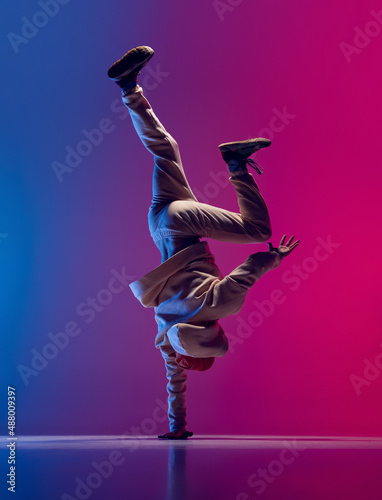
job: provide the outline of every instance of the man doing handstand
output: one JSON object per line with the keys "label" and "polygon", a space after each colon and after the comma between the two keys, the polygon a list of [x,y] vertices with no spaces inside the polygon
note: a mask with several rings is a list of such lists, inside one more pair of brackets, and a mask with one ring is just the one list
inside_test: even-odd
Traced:
{"label": "man doing handstand", "polygon": [[109,68],[108,75],[122,89],[122,100],[128,109],[135,129],[143,144],[154,157],[153,186],[153,197],[148,216],[149,230],[154,241],[161,253],[162,261],[158,267],[130,285],[134,294],[145,307],[153,307],[158,328],[155,344],[160,350],[165,362],[167,377],[169,432],[159,437],[170,439],[185,439],[194,433],[186,431],[186,408],[185,399],[187,370],[208,370],[213,364],[215,358],[223,356],[228,351],[228,340],[217,320],[239,312],[248,291],[260,277],[277,266],[299,243],[293,236],[286,241],[286,234],[282,237],[279,247],[275,248],[269,243],[269,251],[250,254],[246,261],[226,276],[222,276],[209,249],[207,242],[199,239],[207,238],[234,243],[263,243],[271,237],[271,227],[268,209],[252,176],[247,169],[248,164],[261,174],[261,167],[249,157],[259,149],[270,146],[270,140],[261,138],[221,144],[219,148],[230,172],[230,181],[236,191],[240,213],[236,213],[198,202],[189,185],[184,172],[177,143],[158,120],[137,81],[137,76],[154,54],[150,47],[140,46],[131,50]]}

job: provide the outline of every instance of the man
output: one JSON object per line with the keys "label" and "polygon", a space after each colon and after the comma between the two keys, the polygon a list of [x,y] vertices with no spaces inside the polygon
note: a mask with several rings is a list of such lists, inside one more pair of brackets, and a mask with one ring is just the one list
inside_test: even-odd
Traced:
{"label": "man", "polygon": [[205,241],[201,242],[200,238],[211,238],[221,241],[240,243],[262,243],[271,237],[271,228],[268,210],[257,185],[247,169],[248,164],[261,174],[261,167],[249,157],[259,149],[270,146],[270,140],[261,138],[221,144],[219,148],[228,167],[231,182],[237,193],[240,213],[235,213],[198,202],[191,189],[184,174],[177,143],[158,120],[137,81],[137,76],[154,54],[150,47],[140,46],[131,50],[109,68],[108,75],[122,89],[122,100],[129,110],[135,129],[144,145],[154,156],[153,197],[148,216],[150,233],[162,256],[161,265],[139,280],[130,285],[134,294],[145,307],[154,307],[158,330],[155,342],[156,347],[160,349],[166,365],[170,432],[157,437],[171,439],[186,439],[194,434],[186,430],[186,370],[206,370],[212,367],[215,357],[224,356],[228,349],[228,341],[217,320],[239,312],[248,291],[261,276],[278,265],[300,243],[292,236],[285,244],[286,234],[282,238],[279,248],[275,248],[269,243],[269,252],[258,252],[249,256],[246,261],[226,277],[222,276]]}

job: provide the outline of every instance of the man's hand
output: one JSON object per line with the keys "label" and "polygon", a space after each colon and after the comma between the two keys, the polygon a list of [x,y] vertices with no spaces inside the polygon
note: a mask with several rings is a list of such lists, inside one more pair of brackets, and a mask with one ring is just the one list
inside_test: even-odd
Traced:
{"label": "man's hand", "polygon": [[298,240],[292,243],[294,236],[293,236],[289,239],[285,245],[284,244],[287,235],[283,235],[281,239],[280,244],[278,248],[273,247],[272,243],[267,243],[269,248],[270,253],[271,252],[275,252],[280,256],[281,260],[283,259],[291,253],[298,245],[300,241],[301,240]]}
{"label": "man's hand", "polygon": [[174,440],[175,439],[182,440],[187,439],[187,438],[192,436],[194,432],[190,432],[185,430],[183,431],[174,431],[167,433],[163,435],[159,435],[158,438],[163,439],[170,439]]}

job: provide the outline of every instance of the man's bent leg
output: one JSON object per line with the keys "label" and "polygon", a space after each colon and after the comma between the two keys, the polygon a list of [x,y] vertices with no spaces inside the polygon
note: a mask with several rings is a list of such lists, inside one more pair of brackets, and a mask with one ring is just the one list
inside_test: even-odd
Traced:
{"label": "man's bent leg", "polygon": [[202,203],[195,202],[191,200],[181,200],[173,202],[167,206],[164,212],[163,221],[168,222],[168,230],[171,222],[171,230],[182,232],[187,236],[205,237],[227,242],[246,243],[264,242],[271,237],[271,224],[267,207],[251,174],[246,172],[237,176],[233,176],[229,179],[237,192],[240,214]]}

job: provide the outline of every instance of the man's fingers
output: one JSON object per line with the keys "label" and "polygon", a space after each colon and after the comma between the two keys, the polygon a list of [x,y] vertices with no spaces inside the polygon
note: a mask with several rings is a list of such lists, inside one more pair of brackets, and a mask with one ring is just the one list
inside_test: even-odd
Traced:
{"label": "man's fingers", "polygon": [[[297,247],[300,241],[300,240],[293,241],[295,237],[293,234],[288,240],[286,244],[284,245],[287,236],[288,235],[284,234],[281,239],[279,247],[279,252],[280,250],[287,255],[293,250],[293,249]],[[269,250],[273,249],[272,243],[268,242]],[[285,247],[282,250],[281,247]]]}
{"label": "man's fingers", "polygon": [[294,238],[295,236],[294,235],[292,236],[291,237],[286,244],[286,246],[289,246]]}
{"label": "man's fingers", "polygon": [[289,248],[291,250],[292,250],[297,247],[300,241],[301,240],[298,240],[294,242]]}

